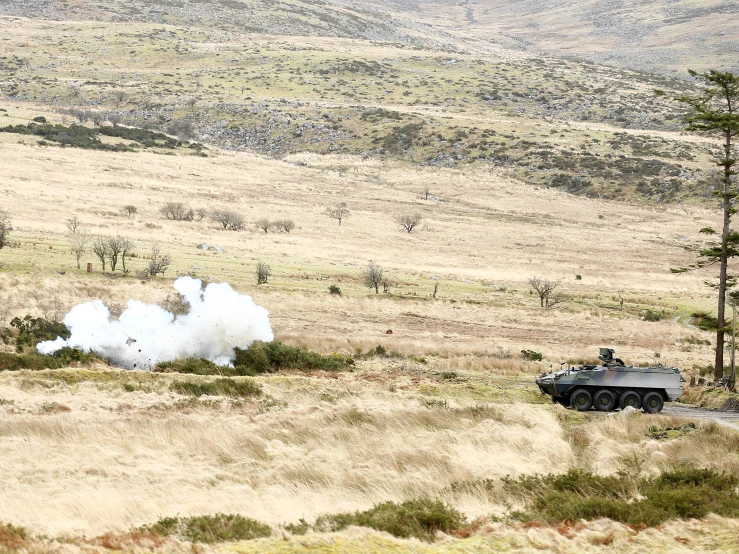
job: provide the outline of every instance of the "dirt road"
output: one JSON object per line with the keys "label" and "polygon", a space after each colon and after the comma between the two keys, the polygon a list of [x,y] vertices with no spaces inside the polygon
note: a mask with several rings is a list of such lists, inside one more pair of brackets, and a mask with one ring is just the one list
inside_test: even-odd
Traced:
{"label": "dirt road", "polygon": [[709,419],[715,421],[720,424],[728,426],[733,428],[739,430],[739,412],[722,412],[691,407],[672,403],[667,403],[661,413],[662,415],[689,417],[699,419]]}

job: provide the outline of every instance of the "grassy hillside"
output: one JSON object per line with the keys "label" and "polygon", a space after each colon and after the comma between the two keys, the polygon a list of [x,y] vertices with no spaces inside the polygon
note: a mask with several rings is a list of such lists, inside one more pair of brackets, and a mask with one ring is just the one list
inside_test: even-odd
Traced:
{"label": "grassy hillside", "polygon": [[655,202],[702,201],[710,197],[710,142],[679,134],[682,116],[679,106],[652,94],[656,86],[676,95],[687,90],[685,82],[583,63],[500,52],[496,55],[450,54],[432,50],[411,51],[394,46],[346,39],[290,38],[261,38],[203,28],[137,24],[93,23],[62,23],[7,19],[6,42],[15,54],[2,58],[0,88],[8,98],[52,105],[68,114],[67,123],[98,119],[151,128],[229,149],[254,151],[278,158],[301,152],[349,154],[378,159],[397,159],[438,168],[475,164],[503,169],[523,181],[589,196]]}

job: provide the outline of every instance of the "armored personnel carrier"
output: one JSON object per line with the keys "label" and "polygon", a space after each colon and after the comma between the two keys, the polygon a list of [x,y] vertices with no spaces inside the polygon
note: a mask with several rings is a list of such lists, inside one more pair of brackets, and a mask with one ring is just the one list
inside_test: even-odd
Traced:
{"label": "armored personnel carrier", "polygon": [[586,411],[592,408],[605,412],[629,406],[637,409],[641,408],[648,413],[656,413],[662,411],[665,401],[676,401],[682,394],[685,380],[681,375],[679,369],[666,367],[659,365],[652,367],[627,367],[622,360],[614,357],[614,349],[600,348],[601,365],[587,365],[569,368],[540,375],[536,382],[543,394],[552,396],[553,401],[569,406],[579,411]]}

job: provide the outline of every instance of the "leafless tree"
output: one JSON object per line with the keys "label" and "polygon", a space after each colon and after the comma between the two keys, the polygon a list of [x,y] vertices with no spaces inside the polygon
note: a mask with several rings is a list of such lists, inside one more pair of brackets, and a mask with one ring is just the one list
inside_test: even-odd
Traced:
{"label": "leafless tree", "polygon": [[73,84],[69,86],[70,93],[73,99],[77,100],[79,101],[83,99],[82,94],[82,88],[80,84]]}
{"label": "leafless tree", "polygon": [[92,251],[99,260],[101,264],[103,272],[106,270],[106,263],[109,256],[109,252],[108,239],[105,237],[97,237],[92,241],[92,245],[91,247]]}
{"label": "leafless tree", "polygon": [[177,221],[192,220],[194,217],[194,212],[192,209],[188,208],[181,202],[168,202],[160,209],[160,213],[168,219]]}
{"label": "leafless tree", "polygon": [[117,126],[122,120],[122,116],[119,114],[113,112],[106,114],[106,120],[112,124],[113,126]]}
{"label": "leafless tree", "polygon": [[77,215],[74,216],[66,220],[65,224],[69,231],[74,234],[77,230],[81,223]]}
{"label": "leafless tree", "polygon": [[552,300],[555,289],[559,286],[563,279],[560,279],[555,281],[542,277],[532,276],[528,281],[529,284],[539,296],[541,307],[549,307]]}
{"label": "leafless tree", "polygon": [[151,276],[155,276],[159,274],[163,275],[171,263],[171,257],[167,254],[162,254],[159,245],[156,244],[152,246],[151,256],[148,268],[148,274]]}
{"label": "leafless tree", "polygon": [[63,317],[66,312],[65,306],[61,298],[59,288],[55,288],[50,291],[34,291],[30,292],[30,296],[34,299],[40,311],[42,312],[43,318],[49,321],[59,322]]}
{"label": "leafless tree", "polygon": [[135,249],[136,245],[135,241],[127,237],[122,237],[121,247],[121,259],[123,271],[124,273],[128,273],[125,262],[127,256],[129,256]]}
{"label": "leafless tree", "polygon": [[93,122],[94,125],[99,126],[103,121],[103,114],[99,112],[95,111],[91,113],[91,118]]}
{"label": "leafless tree", "polygon": [[421,214],[416,213],[414,214],[410,214],[400,215],[396,217],[395,221],[405,229],[409,233],[417,226],[422,222],[422,218]]}
{"label": "leafless tree", "polygon": [[363,271],[363,280],[366,287],[375,289],[376,294],[379,294],[379,287],[383,279],[383,271],[381,267],[373,261],[370,262]]}
{"label": "leafless tree", "polygon": [[194,111],[197,104],[197,98],[195,97],[189,97],[186,99],[186,103],[190,108],[192,113]]}
{"label": "leafless tree", "polygon": [[118,261],[119,257],[123,251],[124,245],[124,239],[120,235],[112,236],[112,235],[107,238],[108,246],[108,254],[112,272],[115,271]]}
{"label": "leafless tree", "polygon": [[127,93],[123,90],[116,90],[113,94],[114,101],[117,108],[122,104],[127,97]]}
{"label": "leafless tree", "polygon": [[198,208],[195,212],[199,221],[201,221],[207,216],[207,212],[206,210],[202,208]]}
{"label": "leafless tree", "polygon": [[273,227],[273,224],[268,220],[264,218],[259,220],[254,224],[258,227],[263,230],[265,234],[268,233],[269,229]]}
{"label": "leafless tree", "polygon": [[428,200],[430,196],[431,193],[430,186],[426,185],[424,188],[423,195],[424,196],[422,196],[424,200]]}
{"label": "leafless tree", "polygon": [[271,274],[271,270],[269,265],[266,263],[261,261],[257,263],[256,270],[257,284],[263,284],[268,282],[268,279]]}
{"label": "leafless tree", "polygon": [[273,227],[277,229],[280,232],[290,233],[295,227],[294,222],[290,219],[281,219],[273,222]]}
{"label": "leafless tree", "polygon": [[133,205],[125,205],[122,210],[125,215],[129,218],[133,215],[134,215],[139,212],[138,211],[137,207]]}
{"label": "leafless tree", "polygon": [[10,233],[12,230],[12,223],[10,218],[10,214],[6,211],[0,209],[0,249],[7,245]]}
{"label": "leafless tree", "polygon": [[235,230],[241,230],[244,226],[243,217],[239,214],[231,210],[225,209],[217,209],[212,212],[211,216],[212,220],[221,223],[224,229]]}
{"label": "leafless tree", "polygon": [[346,203],[344,202],[337,205],[326,208],[326,214],[331,218],[338,220],[339,226],[341,226],[342,220],[348,217],[350,213]]}
{"label": "leafless tree", "polygon": [[437,295],[439,286],[439,283],[435,281],[432,297],[435,299]]}
{"label": "leafless tree", "polygon": [[76,231],[71,234],[70,239],[70,243],[72,251],[75,256],[77,265],[77,269],[81,269],[81,256],[85,253],[87,245],[90,241],[90,236],[86,228],[77,228]]}

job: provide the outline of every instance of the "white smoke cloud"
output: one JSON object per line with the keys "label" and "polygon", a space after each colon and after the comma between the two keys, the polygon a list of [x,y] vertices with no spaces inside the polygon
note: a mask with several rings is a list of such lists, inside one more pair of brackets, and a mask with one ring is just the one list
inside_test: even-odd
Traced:
{"label": "white smoke cloud", "polygon": [[68,341],[61,338],[39,343],[37,349],[40,354],[51,354],[66,346],[80,349],[86,352],[93,351],[120,367],[131,369],[152,369],[157,363],[192,357],[204,358],[224,366],[235,358],[234,348],[246,348],[254,341],[272,341],[274,337],[266,309],[255,304],[251,297],[237,293],[228,283],[209,284],[203,291],[200,280],[183,276],[175,281],[174,287],[190,306],[189,314],[176,316],[160,307],[131,299],[126,309],[117,320],[111,318],[108,308],[99,300],[74,306],[63,320],[72,333]]}

